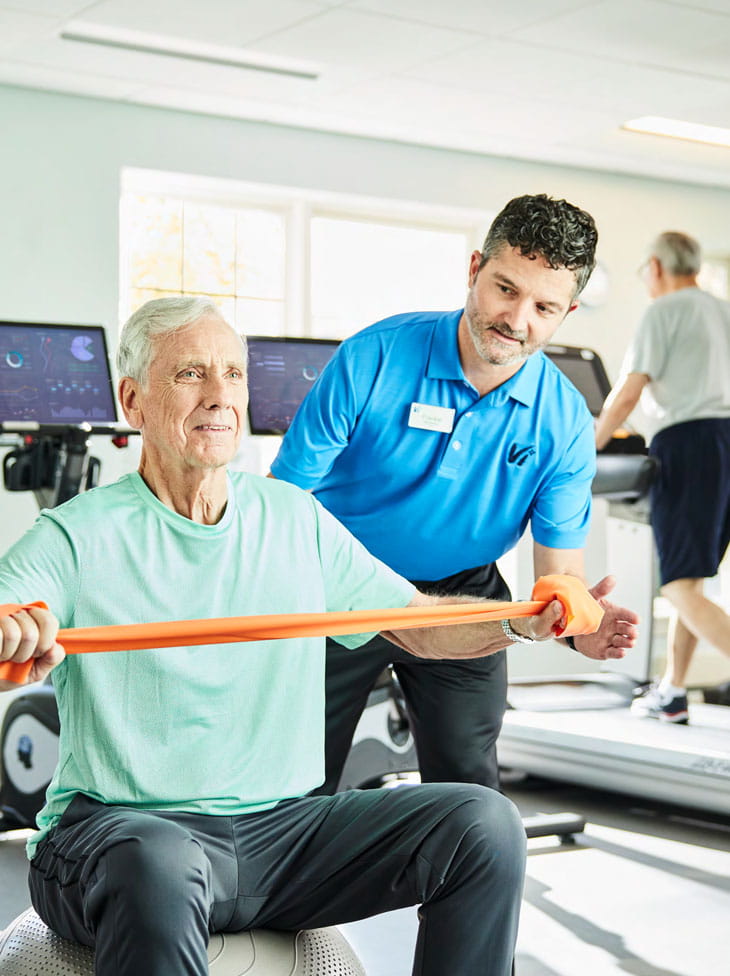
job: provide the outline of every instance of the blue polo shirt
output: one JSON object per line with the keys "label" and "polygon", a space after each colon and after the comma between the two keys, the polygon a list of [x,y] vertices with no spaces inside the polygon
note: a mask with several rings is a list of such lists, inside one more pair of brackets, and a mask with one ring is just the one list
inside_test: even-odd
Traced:
{"label": "blue polo shirt", "polygon": [[464,376],[456,343],[461,311],[399,314],[371,326],[342,343],[299,409],[271,468],[275,476],[309,490],[375,555],[409,580],[434,580],[493,561],[515,546],[529,522],[536,542],[551,548],[582,548],[588,531],[595,452],[593,423],[583,397],[542,352],[532,355],[512,378],[482,398]]}

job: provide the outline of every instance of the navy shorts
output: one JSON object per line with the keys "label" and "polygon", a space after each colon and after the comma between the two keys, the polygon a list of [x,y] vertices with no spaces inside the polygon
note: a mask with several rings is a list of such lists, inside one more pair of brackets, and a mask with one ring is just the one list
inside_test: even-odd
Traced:
{"label": "navy shorts", "polygon": [[659,470],[650,490],[652,527],[657,548],[662,585],[682,578],[701,579],[716,575],[730,540],[730,418],[711,418],[677,424],[660,431],[652,440],[649,453],[659,460]]}

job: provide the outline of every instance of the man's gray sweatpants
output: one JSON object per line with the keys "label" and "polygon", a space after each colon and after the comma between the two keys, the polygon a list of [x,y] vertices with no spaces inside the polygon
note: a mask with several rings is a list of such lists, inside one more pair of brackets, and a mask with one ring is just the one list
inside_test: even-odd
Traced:
{"label": "man's gray sweatpants", "polygon": [[96,976],[203,976],[208,973],[206,949],[210,932],[263,928],[293,930],[334,925],[413,905],[422,906],[413,973],[421,976],[509,976],[516,939],[526,853],[524,829],[513,803],[495,791],[472,784],[424,784],[292,799],[263,812],[229,817],[139,810],[102,804],[78,793],[53,831],[41,842],[30,865],[30,886],[34,908],[57,934],[96,948]]}

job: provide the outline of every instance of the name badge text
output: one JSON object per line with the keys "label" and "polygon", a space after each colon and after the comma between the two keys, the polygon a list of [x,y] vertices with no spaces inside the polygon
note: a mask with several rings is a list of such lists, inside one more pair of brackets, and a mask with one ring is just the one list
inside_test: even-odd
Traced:
{"label": "name badge text", "polygon": [[453,429],[455,409],[420,403],[412,402],[408,422],[409,427],[446,433],[450,433]]}

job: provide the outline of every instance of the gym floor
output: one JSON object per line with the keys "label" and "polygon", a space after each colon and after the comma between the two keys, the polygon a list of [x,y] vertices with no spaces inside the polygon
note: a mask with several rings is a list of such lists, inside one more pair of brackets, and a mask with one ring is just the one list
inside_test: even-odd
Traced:
{"label": "gym floor", "polygon": [[[505,788],[524,816],[569,811],[585,815],[588,824],[572,845],[561,845],[554,837],[529,840],[526,885],[516,959],[516,976],[710,976],[730,971],[730,937],[727,930],[730,907],[730,825],[725,818],[679,808],[660,807],[642,800],[543,781],[532,780]],[[341,927],[372,976],[408,976],[416,929],[415,911],[406,911]]]}
{"label": "gym floor", "polygon": [[[524,815],[570,811],[585,816],[588,825],[572,844],[562,845],[553,837],[530,840],[524,903],[516,959],[516,976],[708,976],[728,972],[730,953],[730,824],[723,818],[696,811],[653,804],[643,800],[539,780],[524,780],[504,787]],[[417,923],[415,909],[393,913],[342,927],[370,976],[409,976]],[[24,837],[19,833],[0,834],[0,929],[28,905]]]}

